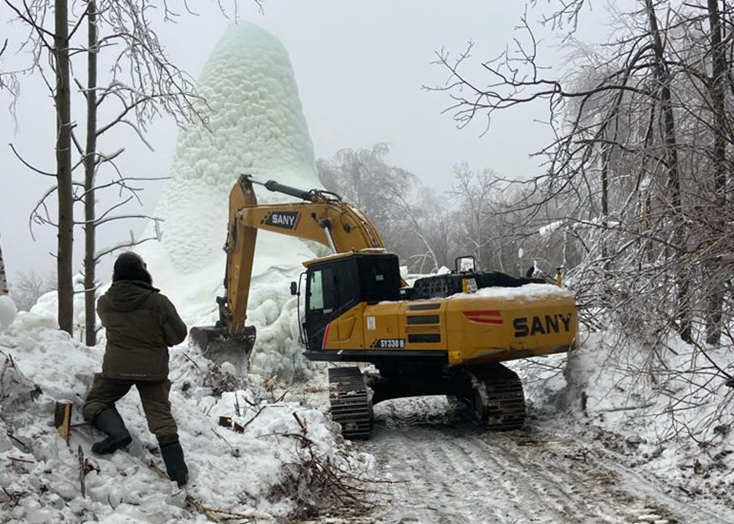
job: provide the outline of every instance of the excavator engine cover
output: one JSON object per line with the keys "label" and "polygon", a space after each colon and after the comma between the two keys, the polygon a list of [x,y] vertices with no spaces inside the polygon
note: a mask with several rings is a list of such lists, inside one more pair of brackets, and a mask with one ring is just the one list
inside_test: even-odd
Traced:
{"label": "excavator engine cover", "polygon": [[232,335],[225,327],[207,326],[203,327],[192,327],[189,334],[194,343],[201,349],[204,356],[218,365],[228,363],[234,366],[237,375],[242,376],[247,375],[249,358],[256,339],[256,331],[254,326],[248,326],[240,333]]}

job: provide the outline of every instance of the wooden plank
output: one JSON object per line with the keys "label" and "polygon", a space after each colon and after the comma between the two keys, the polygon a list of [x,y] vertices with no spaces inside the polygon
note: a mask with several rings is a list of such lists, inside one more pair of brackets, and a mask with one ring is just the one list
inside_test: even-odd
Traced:
{"label": "wooden plank", "polygon": [[64,441],[68,446],[71,426],[72,403],[67,401],[57,401],[55,406],[54,419],[54,424]]}

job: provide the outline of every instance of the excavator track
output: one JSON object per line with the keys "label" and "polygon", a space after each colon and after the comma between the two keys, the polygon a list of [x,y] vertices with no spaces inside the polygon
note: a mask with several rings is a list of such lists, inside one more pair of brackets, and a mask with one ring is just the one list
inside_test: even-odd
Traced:
{"label": "excavator track", "polygon": [[344,438],[352,440],[369,438],[373,424],[373,415],[371,398],[362,373],[358,367],[341,367],[328,369],[329,381],[329,396],[331,407],[332,420],[340,424]]}
{"label": "excavator track", "polygon": [[481,424],[488,429],[496,431],[504,431],[518,429],[524,425],[526,414],[526,408],[523,389],[521,381],[515,372],[500,364],[494,364],[483,369],[466,371],[466,376],[471,386],[471,393],[462,398],[471,408]]}

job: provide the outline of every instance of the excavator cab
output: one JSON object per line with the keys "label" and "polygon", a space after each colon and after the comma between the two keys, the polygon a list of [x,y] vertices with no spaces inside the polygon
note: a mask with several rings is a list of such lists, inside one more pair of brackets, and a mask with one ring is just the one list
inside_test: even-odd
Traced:
{"label": "excavator cab", "polygon": [[327,326],[345,312],[360,303],[374,304],[384,301],[400,300],[401,279],[397,255],[385,253],[384,250],[364,250],[317,259],[306,263],[306,285],[303,317],[301,319],[307,351],[321,351],[323,348]]}

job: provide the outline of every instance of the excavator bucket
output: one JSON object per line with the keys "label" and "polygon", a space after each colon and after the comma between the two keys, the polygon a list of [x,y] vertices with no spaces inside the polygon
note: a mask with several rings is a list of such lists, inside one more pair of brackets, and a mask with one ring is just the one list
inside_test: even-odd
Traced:
{"label": "excavator bucket", "polygon": [[256,338],[256,331],[254,326],[248,326],[240,333],[231,335],[225,327],[206,326],[204,327],[192,327],[190,331],[189,336],[202,351],[203,355],[214,363],[221,365],[226,362],[233,366],[239,376],[245,376],[248,371],[248,363]]}

